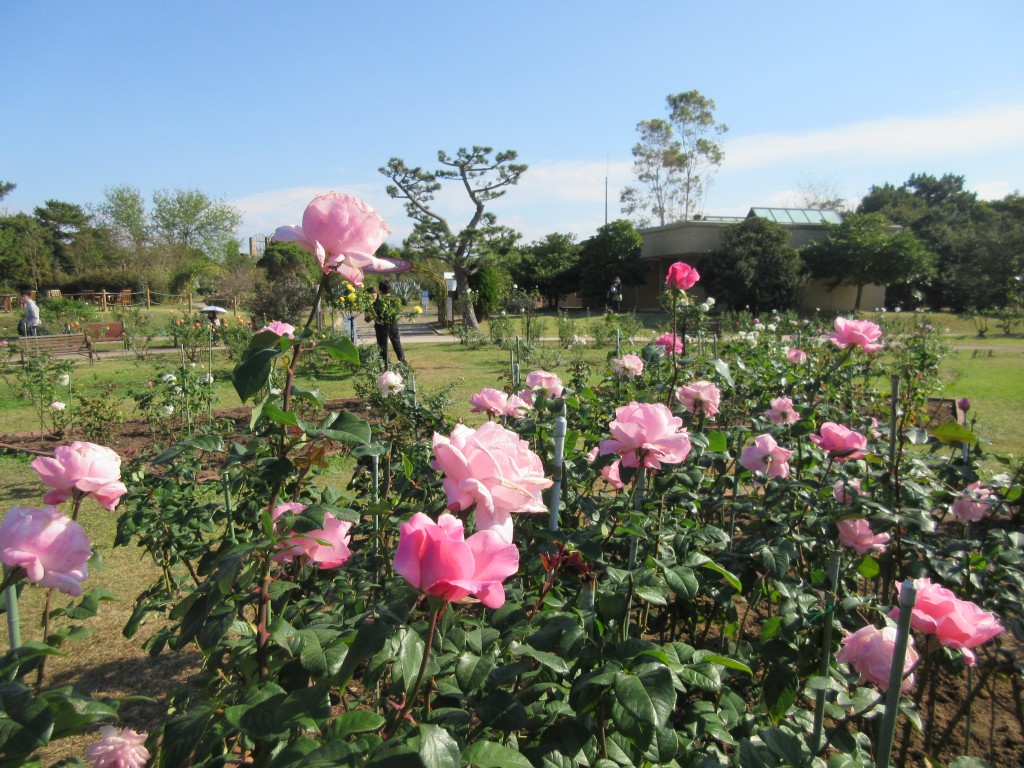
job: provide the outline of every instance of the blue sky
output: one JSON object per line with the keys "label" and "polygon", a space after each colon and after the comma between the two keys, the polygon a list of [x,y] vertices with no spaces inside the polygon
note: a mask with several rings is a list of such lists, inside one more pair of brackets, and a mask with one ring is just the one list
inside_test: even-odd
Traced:
{"label": "blue sky", "polygon": [[[632,182],[631,155],[638,120],[665,116],[665,95],[695,89],[716,101],[718,119],[727,124],[725,159],[705,198],[705,214],[741,214],[754,205],[796,205],[801,187],[823,185],[856,202],[873,184],[902,183],[913,173],[958,173],[985,199],[1024,189],[1024,4],[1018,0],[863,2],[605,2],[598,0],[303,2],[178,0],[174,2],[0,2],[0,56],[5,114],[0,123],[0,178],[19,185],[0,205],[10,213],[58,199],[86,206],[100,202],[109,186],[132,185],[149,198],[156,189],[197,188],[244,211],[240,238],[297,222],[311,197],[333,189],[361,196],[386,216],[396,244],[411,229],[402,207],[387,197],[378,168],[396,155],[411,165],[435,168],[437,151],[478,144],[517,151],[530,170],[491,210],[531,241],[556,230],[587,238],[604,222],[606,177],[609,219],[619,218],[618,190]],[[469,219],[462,196],[444,194],[438,202],[455,223]]]}

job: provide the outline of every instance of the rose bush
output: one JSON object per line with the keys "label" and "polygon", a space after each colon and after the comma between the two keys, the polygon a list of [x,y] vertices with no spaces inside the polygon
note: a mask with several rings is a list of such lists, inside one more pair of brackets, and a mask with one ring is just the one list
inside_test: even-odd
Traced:
{"label": "rose bush", "polygon": [[[934,388],[939,359],[933,331],[860,328],[864,345],[888,344],[886,354],[860,355],[851,336],[841,348],[818,323],[780,315],[724,317],[727,336],[690,346],[688,358],[626,343],[616,357],[642,356],[643,374],[630,378],[613,363],[563,371],[565,361],[537,346],[537,375],[524,391],[535,407],[503,414],[519,385],[512,374],[496,389],[472,396],[477,415],[458,425],[424,393],[377,394],[379,355],[363,359],[345,339],[316,339],[317,350],[353,373],[368,419],[329,410],[295,375],[314,338],[311,328],[297,329],[293,338],[256,333],[231,378],[240,397],[254,406],[244,441],[211,429],[143,457],[127,469],[117,543],[142,545],[160,573],[139,595],[124,634],[132,638],[153,617],[144,646],[153,653],[196,652],[203,658],[193,685],[175,692],[144,743],[154,765],[510,765],[873,765],[896,630],[884,625],[906,577],[930,578],[956,598],[923,599],[936,629],[930,648],[900,702],[900,713],[928,712],[937,673],[962,674],[961,650],[977,656],[977,675],[1011,668],[1012,648],[995,626],[1022,620],[1022,538],[1010,514],[1021,492],[1014,476],[983,478],[994,500],[984,526],[965,526],[948,513],[959,491],[983,480],[981,444],[966,425],[927,430],[916,419]],[[20,681],[17,693],[55,719],[68,711],[93,713],[89,726],[117,717],[94,702],[76,709],[44,686],[37,693]],[[674,286],[667,299],[676,339],[696,327],[700,314]],[[674,396],[687,381],[715,386],[714,421],[697,417],[698,401]],[[31,645],[7,660],[13,680],[28,671]],[[926,717],[927,753],[953,758]],[[319,552],[345,545],[342,567],[320,567]],[[328,453],[341,450],[352,477],[346,486]],[[896,403],[876,383],[900,380]],[[796,366],[786,355],[795,342],[808,356]],[[59,731],[39,729],[40,744]]]}

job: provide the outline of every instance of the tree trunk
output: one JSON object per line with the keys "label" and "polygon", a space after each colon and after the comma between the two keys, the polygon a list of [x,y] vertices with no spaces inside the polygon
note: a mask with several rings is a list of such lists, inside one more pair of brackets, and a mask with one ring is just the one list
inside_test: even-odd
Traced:
{"label": "tree trunk", "polygon": [[456,306],[456,312],[461,305],[464,323],[469,327],[479,331],[479,323],[471,300],[467,301],[465,298],[469,289],[468,282],[468,273],[464,270],[460,268],[455,268],[455,274],[457,287]]}
{"label": "tree trunk", "polygon": [[854,310],[855,312],[859,312],[861,308],[861,303],[863,287],[863,284],[858,284],[857,287]]}

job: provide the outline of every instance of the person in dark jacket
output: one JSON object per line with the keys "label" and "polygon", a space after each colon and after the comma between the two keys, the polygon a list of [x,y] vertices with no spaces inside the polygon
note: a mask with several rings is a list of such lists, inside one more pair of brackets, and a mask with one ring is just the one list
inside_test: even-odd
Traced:
{"label": "person in dark jacket", "polygon": [[388,352],[387,347],[389,338],[398,362],[405,362],[405,358],[398,326],[398,317],[400,313],[402,304],[399,298],[391,295],[391,287],[389,281],[381,281],[371,306],[370,314],[373,322],[377,344],[383,361],[387,366],[388,358]]}

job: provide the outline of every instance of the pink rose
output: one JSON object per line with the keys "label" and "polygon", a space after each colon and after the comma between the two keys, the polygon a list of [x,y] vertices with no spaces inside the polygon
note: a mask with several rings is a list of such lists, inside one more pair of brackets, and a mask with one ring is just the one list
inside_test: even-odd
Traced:
{"label": "pink rose", "polygon": [[552,373],[542,370],[538,370],[528,374],[525,380],[526,386],[535,391],[542,388],[547,391],[547,396],[551,398],[557,398],[561,396],[563,392],[563,384],[559,377]]}
{"label": "pink rose", "polygon": [[689,289],[699,280],[700,276],[697,270],[682,262],[675,262],[669,267],[666,278],[666,282],[669,288],[685,291]]}
{"label": "pink rose", "polygon": [[765,411],[764,414],[769,420],[776,424],[783,425],[793,424],[799,421],[800,415],[795,411],[793,401],[788,397],[780,397],[771,400],[771,408]]}
{"label": "pink rose", "polygon": [[644,364],[639,356],[632,354],[626,354],[619,358],[612,358],[613,371],[621,378],[633,379],[643,373]]}
{"label": "pink rose", "polygon": [[274,321],[259,329],[258,333],[268,331],[282,337],[294,338],[295,327],[291,324],[280,321]]}
{"label": "pink rose", "polygon": [[521,418],[530,406],[519,397],[491,388],[485,388],[470,397],[470,402],[472,406],[471,412],[476,413],[482,412],[497,416],[508,416],[516,419]]}
{"label": "pink rose", "polygon": [[655,344],[663,347],[666,354],[682,354],[686,347],[682,338],[677,338],[673,333],[664,333],[655,340]]}
{"label": "pink rose", "polygon": [[587,463],[591,464],[598,458],[599,454],[599,447],[594,445],[586,455],[586,459]]}
{"label": "pink rose", "polygon": [[485,388],[470,397],[471,412],[476,413],[484,412],[497,416],[504,415],[508,399],[508,394],[504,392],[491,388]]}
{"label": "pink rose", "polygon": [[785,478],[789,476],[790,470],[788,460],[792,454],[791,450],[780,448],[770,434],[763,434],[754,439],[754,444],[744,449],[741,455],[740,464],[752,472],[757,472],[775,478]]}
{"label": "pink rose", "polygon": [[[315,563],[319,569],[328,569],[340,567],[351,555],[349,530],[353,526],[349,522],[340,520],[330,513],[325,511],[323,527],[283,539],[277,546],[280,551],[274,555],[274,561],[285,562],[301,558],[305,562]],[[272,512],[272,518],[275,522],[287,513],[300,514],[306,509],[306,505],[293,502],[278,505]]]}
{"label": "pink rose", "polygon": [[676,399],[683,405],[686,410],[695,415],[713,416],[719,413],[720,393],[716,385],[708,381],[698,381],[691,384],[681,386],[675,393]]}
{"label": "pink rose", "polygon": [[39,457],[33,460],[30,465],[38,474],[44,484],[54,489],[42,497],[46,504],[59,504],[71,497],[92,495],[100,505],[112,511],[117,505],[121,496],[127,492],[127,488],[120,480],[121,459],[116,452],[106,447],[87,442],[76,441],[68,446],[58,446],[55,450],[55,458]]}
{"label": "pink rose", "polygon": [[796,365],[804,364],[808,357],[806,352],[797,348],[789,348],[786,353],[786,358],[789,363]]}
{"label": "pink rose", "polygon": [[305,209],[301,226],[278,227],[274,236],[275,240],[295,243],[308,252],[316,255],[325,275],[336,271],[357,288],[363,284],[364,272],[393,271],[395,262],[376,258],[373,255],[390,234],[390,230],[381,217],[365,202],[346,194],[332,192],[316,197]]}
{"label": "pink rose", "polygon": [[833,342],[836,346],[842,349],[852,345],[861,347],[865,352],[871,353],[883,349],[884,345],[878,342],[881,336],[881,329],[877,324],[864,320],[856,320],[839,317],[834,320],[834,332],[828,334],[827,338]]}
{"label": "pink rose", "polygon": [[609,483],[614,488],[618,490],[624,489],[625,485],[621,478],[620,471],[620,461],[617,460],[611,464],[602,468],[601,474],[605,481]]}
{"label": "pink rose", "polygon": [[541,460],[518,435],[495,422],[488,422],[475,430],[461,424],[456,426],[448,438],[436,433],[433,437],[434,460],[431,466],[445,474],[443,485],[447,495],[448,510],[463,511],[475,506],[476,529],[481,530],[497,530],[506,541],[512,541],[512,513],[543,513],[547,511],[541,492],[552,485],[552,481],[546,478]]}
{"label": "pink rose", "polygon": [[101,739],[87,747],[86,752],[87,758],[92,762],[93,768],[142,768],[150,758],[150,752],[143,746],[147,735],[127,728],[120,731],[109,725],[100,728]]}
{"label": "pink rose", "polygon": [[509,395],[505,405],[504,414],[505,415],[515,419],[520,419],[530,410],[531,405],[517,395]]}
{"label": "pink rose", "polygon": [[451,602],[462,601],[473,595],[489,608],[498,608],[505,603],[505,595],[502,582],[518,570],[519,556],[517,548],[494,530],[479,531],[465,540],[462,521],[445,512],[436,523],[423,513],[416,513],[400,527],[400,536],[394,559],[394,570],[421,592]]}
{"label": "pink rose", "polygon": [[385,397],[400,393],[405,388],[403,376],[394,371],[385,371],[379,377],[377,383],[377,388],[381,395]]}
{"label": "pink rose", "polygon": [[[977,660],[971,649],[988,641],[1003,631],[1003,627],[995,615],[984,611],[972,602],[959,599],[948,589],[932,582],[929,578],[913,580],[917,593],[916,601],[912,611],[911,624],[913,628],[926,634],[934,634],[941,644],[962,650],[966,664],[973,666]],[[892,608],[889,616],[896,619],[899,615],[899,606]],[[897,584],[898,591],[902,589],[902,584]]]}
{"label": "pink rose", "polygon": [[875,535],[871,529],[868,521],[862,518],[838,520],[837,525],[839,532],[839,539],[842,544],[855,550],[858,554],[862,555],[871,550],[886,552],[887,544],[891,538],[889,534],[883,533]]}
{"label": "pink rose", "polygon": [[659,403],[640,403],[635,401],[616,409],[616,418],[609,424],[611,439],[600,442],[601,455],[616,453],[620,455],[622,463],[628,467],[638,467],[642,458],[644,467],[660,469],[663,464],[679,464],[685,460],[691,447],[687,432],[680,418],[673,415],[668,407]]}
{"label": "pink rose", "polygon": [[968,485],[961,495],[952,503],[952,513],[962,522],[977,522],[990,513],[996,500],[991,489],[983,488],[980,481]]}
{"label": "pink rose", "polygon": [[809,439],[830,455],[830,457],[838,461],[845,461],[863,458],[864,452],[867,448],[867,441],[865,436],[846,427],[832,422],[826,422],[821,425],[818,434],[808,435]]}
{"label": "pink rose", "polygon": [[[887,690],[892,665],[897,633],[895,627],[885,627],[879,630],[870,624],[853,633],[845,636],[842,641],[842,647],[836,655],[836,661],[850,665],[859,673],[861,682],[874,682],[882,691]],[[917,663],[918,655],[913,646],[913,638],[909,638],[903,670],[905,676],[901,685],[901,691],[906,692],[913,688],[914,676],[905,674]]]}
{"label": "pink rose", "polygon": [[74,597],[83,593],[81,583],[88,577],[88,561],[92,554],[92,543],[81,525],[62,514],[53,507],[35,508],[13,506],[0,524],[0,561],[12,568],[22,568],[30,582],[56,589]]}
{"label": "pink rose", "polygon": [[847,505],[852,504],[858,495],[862,495],[860,479],[853,479],[848,481],[840,480],[833,484],[833,495],[836,501],[842,504]]}

